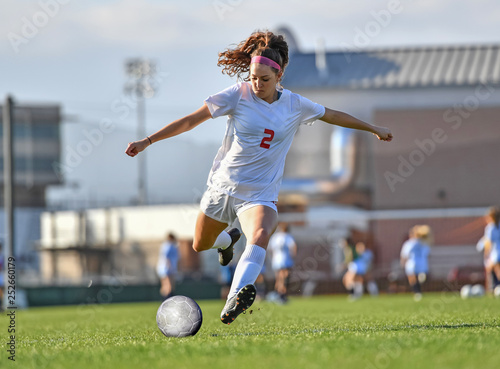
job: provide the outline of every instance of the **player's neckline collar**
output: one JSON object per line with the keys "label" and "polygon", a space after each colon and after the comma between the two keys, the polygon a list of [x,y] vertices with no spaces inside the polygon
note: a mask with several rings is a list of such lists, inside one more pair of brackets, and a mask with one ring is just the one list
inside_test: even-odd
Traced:
{"label": "player's neckline collar", "polygon": [[268,102],[260,98],[254,93],[252,89],[251,88],[251,93],[255,100],[269,107],[276,105],[281,101],[283,100],[283,97],[285,93],[285,90],[278,90],[278,98],[271,103]]}

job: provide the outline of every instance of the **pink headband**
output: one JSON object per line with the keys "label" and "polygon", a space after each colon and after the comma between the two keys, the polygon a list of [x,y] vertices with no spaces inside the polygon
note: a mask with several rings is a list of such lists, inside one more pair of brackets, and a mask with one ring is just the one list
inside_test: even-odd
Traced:
{"label": "pink headband", "polygon": [[281,69],[280,65],[274,61],[266,57],[262,56],[253,56],[251,60],[251,64],[256,63],[258,63],[266,65],[274,68],[280,71]]}

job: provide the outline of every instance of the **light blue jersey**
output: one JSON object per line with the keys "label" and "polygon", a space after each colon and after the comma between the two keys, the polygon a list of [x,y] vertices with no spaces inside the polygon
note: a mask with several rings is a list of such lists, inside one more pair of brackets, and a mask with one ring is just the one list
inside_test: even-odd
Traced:
{"label": "light blue jersey", "polygon": [[489,223],[485,228],[484,239],[491,242],[491,246],[488,259],[490,263],[495,264],[500,262],[500,227],[493,223]]}
{"label": "light blue jersey", "polygon": [[284,232],[276,232],[270,239],[268,248],[272,253],[272,269],[276,271],[282,269],[291,268],[294,264],[291,250],[296,247],[295,241],[291,235]]}
{"label": "light blue jersey", "polygon": [[169,242],[164,242],[161,247],[158,260],[157,267],[157,273],[160,278],[163,278],[167,276],[174,275],[177,273],[177,266],[179,258],[179,254],[177,246],[173,243]]}
{"label": "light blue jersey", "polygon": [[366,273],[370,268],[374,257],[372,251],[370,250],[365,250],[364,252],[359,255],[356,259],[349,263],[348,270],[356,274],[357,275],[365,275]]}
{"label": "light blue jersey", "polygon": [[406,275],[417,275],[423,273],[428,273],[428,256],[430,252],[430,247],[417,239],[410,239],[404,243],[401,252],[401,257],[406,259],[405,267],[405,271]]}

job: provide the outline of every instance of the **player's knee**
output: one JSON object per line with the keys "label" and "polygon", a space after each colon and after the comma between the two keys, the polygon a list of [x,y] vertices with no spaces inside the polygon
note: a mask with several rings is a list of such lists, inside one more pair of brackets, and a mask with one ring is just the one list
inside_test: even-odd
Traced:
{"label": "player's knee", "polygon": [[272,234],[273,233],[263,227],[261,227],[254,232],[253,236],[254,244],[262,245],[263,246],[267,246],[267,245]]}
{"label": "player's knee", "polygon": [[[199,252],[204,251],[207,249],[206,245],[202,242],[198,240],[194,240],[193,243],[192,247],[195,252]],[[207,247],[210,248],[210,247],[211,246]]]}

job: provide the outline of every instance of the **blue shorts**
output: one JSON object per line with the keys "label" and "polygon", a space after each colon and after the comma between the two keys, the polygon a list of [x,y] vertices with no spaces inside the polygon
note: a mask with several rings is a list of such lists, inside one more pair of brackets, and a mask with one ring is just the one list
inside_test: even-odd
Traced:
{"label": "blue shorts", "polygon": [[272,268],[274,271],[278,271],[284,269],[290,269],[293,267],[294,263],[292,259],[284,259],[274,260],[273,258],[272,263]]}
{"label": "blue shorts", "polygon": [[490,263],[490,265],[492,265],[500,263],[500,253],[495,250],[492,250],[488,258]]}
{"label": "blue shorts", "polygon": [[178,271],[174,268],[171,268],[165,267],[163,268],[157,268],[157,274],[159,278],[164,278],[170,276],[175,276],[177,272]]}
{"label": "blue shorts", "polygon": [[351,261],[348,265],[348,270],[353,273],[357,275],[361,275],[362,276],[366,274],[367,270],[366,265],[362,263],[352,262]]}
{"label": "blue shorts", "polygon": [[421,273],[427,274],[428,272],[427,268],[417,265],[414,264],[416,263],[406,263],[405,266],[405,274],[408,276],[412,275],[416,275],[423,274]]}

